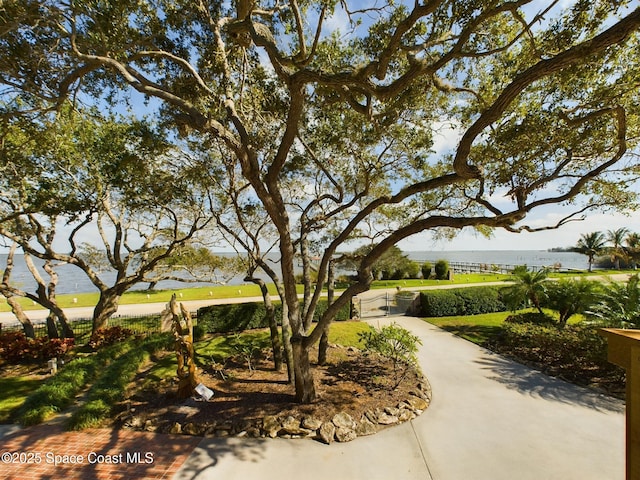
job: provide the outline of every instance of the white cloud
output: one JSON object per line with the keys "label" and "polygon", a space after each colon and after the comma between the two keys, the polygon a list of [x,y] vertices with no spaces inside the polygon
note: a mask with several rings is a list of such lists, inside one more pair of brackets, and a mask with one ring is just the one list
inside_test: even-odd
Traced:
{"label": "white cloud", "polygon": [[[435,241],[431,238],[431,234],[426,232],[412,237],[400,243],[400,247],[405,251],[436,250],[452,251],[459,250],[546,250],[556,247],[569,247],[575,245],[582,234],[594,231],[605,231],[625,227],[634,232],[640,233],[640,212],[634,212],[628,216],[617,213],[606,214],[602,213],[595,213],[588,216],[585,220],[566,224],[557,229],[533,232],[512,233],[502,229],[496,229],[492,237],[488,239],[480,235],[471,228],[465,228],[451,241]],[[553,225],[565,216],[558,212],[550,212],[540,216],[530,216],[526,224],[536,228]]]}
{"label": "white cloud", "polygon": [[436,158],[444,154],[451,152],[456,148],[463,133],[460,125],[453,121],[440,121],[435,123],[432,125],[433,133],[433,144],[432,149],[434,150]]}

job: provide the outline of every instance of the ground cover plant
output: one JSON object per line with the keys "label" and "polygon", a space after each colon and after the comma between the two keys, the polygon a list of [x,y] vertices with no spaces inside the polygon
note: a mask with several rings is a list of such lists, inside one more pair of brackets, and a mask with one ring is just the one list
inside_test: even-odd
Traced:
{"label": "ground cover plant", "polygon": [[125,397],[127,387],[138,371],[142,363],[146,361],[159,350],[169,346],[169,336],[161,334],[156,334],[136,343],[135,347],[114,360],[98,377],[89,390],[84,401],[71,417],[67,426],[69,429],[76,430],[98,426],[110,416],[114,404],[120,401]]}
{"label": "ground cover plant", "polygon": [[116,359],[130,351],[137,344],[134,337],[126,341],[117,343],[98,352],[77,357],[27,397],[19,412],[18,417],[20,423],[25,426],[37,424],[44,421],[70,405],[78,393],[88,384],[93,381],[104,368]]}

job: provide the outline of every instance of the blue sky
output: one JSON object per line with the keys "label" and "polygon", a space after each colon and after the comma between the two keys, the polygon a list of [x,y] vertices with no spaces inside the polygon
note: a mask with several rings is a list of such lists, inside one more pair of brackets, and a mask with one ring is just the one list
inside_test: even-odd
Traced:
{"label": "blue sky", "polygon": [[[625,227],[632,231],[640,232],[640,212],[632,212],[627,216],[621,214],[593,212],[584,221],[569,223],[559,229],[533,233],[527,232],[516,234],[501,230],[496,230],[490,239],[481,236],[472,229],[464,229],[452,240],[434,240],[429,232],[416,235],[400,243],[400,247],[406,251],[429,250],[544,250],[555,247],[565,247],[575,245],[581,234],[598,230],[603,231]],[[559,206],[531,214],[523,223],[535,227],[551,226],[567,214]],[[458,135],[455,129],[443,129],[435,138],[434,150],[439,154],[456,147]],[[338,29],[343,32],[349,29],[346,14],[333,16],[327,19],[325,26],[329,32]],[[78,240],[98,245],[100,240],[96,232],[89,232]],[[154,110],[155,102],[146,107],[134,98],[135,107],[137,112]],[[562,5],[569,4],[573,1],[563,0]],[[0,246],[0,252],[4,251]]]}

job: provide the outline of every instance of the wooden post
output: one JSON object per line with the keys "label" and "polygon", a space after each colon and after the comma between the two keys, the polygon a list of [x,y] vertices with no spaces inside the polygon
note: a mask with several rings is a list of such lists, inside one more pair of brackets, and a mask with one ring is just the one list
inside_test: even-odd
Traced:
{"label": "wooden post", "polygon": [[608,340],[608,360],[612,363],[625,368],[627,377],[626,392],[626,480],[640,480],[640,330],[606,329],[602,329],[600,334]]}

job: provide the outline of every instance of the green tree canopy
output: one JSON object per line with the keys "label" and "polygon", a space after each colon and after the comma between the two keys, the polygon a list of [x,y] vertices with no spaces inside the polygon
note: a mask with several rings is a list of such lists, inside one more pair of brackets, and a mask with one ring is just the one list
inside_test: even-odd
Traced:
{"label": "green tree canopy", "polygon": [[[166,0],[58,1],[8,0],[0,8],[0,82],[8,116],[29,114],[20,97],[56,110],[67,98],[120,109],[147,101],[145,109],[170,133],[169,138],[224,175],[243,178],[277,233],[285,298],[292,327],[297,399],[308,403],[316,397],[307,354],[338,310],[371,284],[373,266],[387,249],[407,237],[426,230],[476,228],[484,232],[500,227],[514,232],[558,227],[594,208],[635,204],[630,185],[639,173],[632,157],[638,137],[638,62],[640,10],[628,1],[579,1],[562,11],[556,1],[437,0],[428,2],[364,1],[239,0],[235,2]],[[377,246],[359,261],[357,282],[333,302],[314,329],[310,321],[321,293],[309,287],[302,309],[299,305],[295,285],[295,259],[311,255],[311,242],[323,246],[318,267],[318,286],[323,284],[334,254],[349,241],[373,237]],[[452,151],[433,156],[433,136],[444,122],[454,125],[460,134]],[[529,213],[555,204],[567,207],[566,214],[554,224],[534,227],[525,221]],[[333,29],[328,19],[346,19],[343,29]]]}

